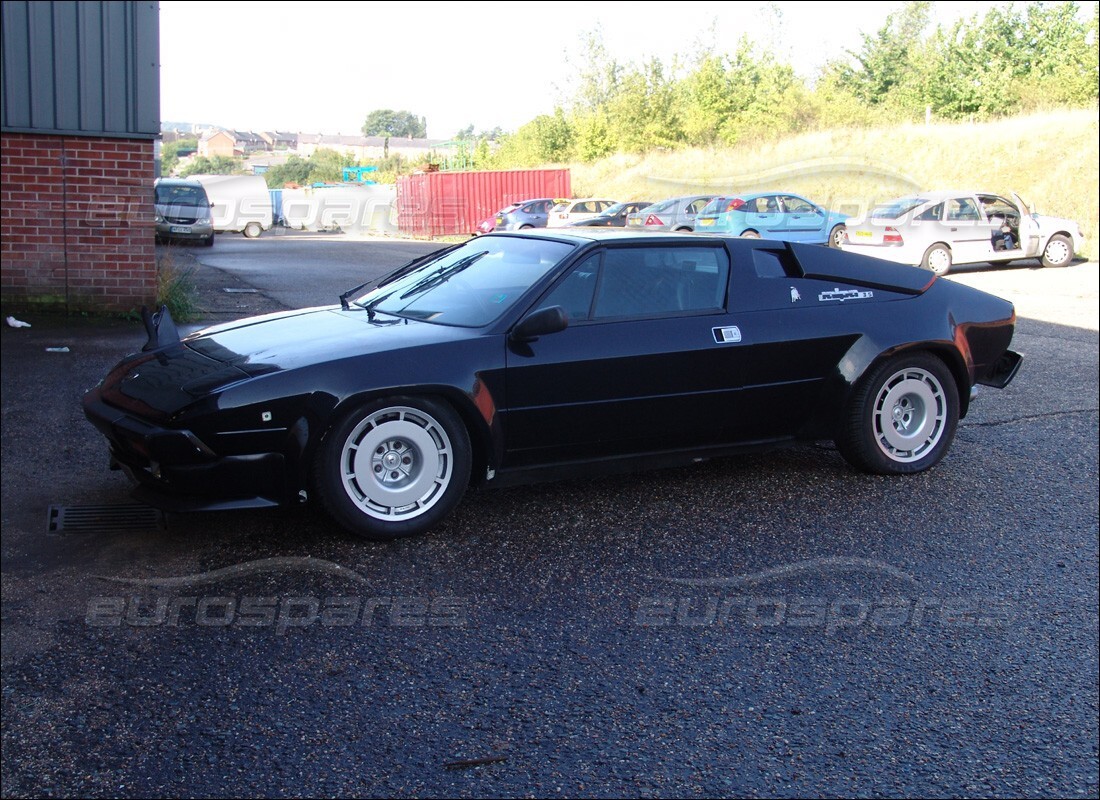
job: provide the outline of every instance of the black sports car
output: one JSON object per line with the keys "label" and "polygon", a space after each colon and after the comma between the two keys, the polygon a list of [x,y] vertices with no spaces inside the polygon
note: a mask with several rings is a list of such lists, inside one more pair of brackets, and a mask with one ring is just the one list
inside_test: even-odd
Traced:
{"label": "black sports car", "polygon": [[1016,315],[1010,302],[918,269],[811,245],[695,235],[561,229],[551,232],[493,233],[432,253],[340,298],[340,304],[244,319],[179,338],[166,308],[145,317],[150,342],[118,364],[84,399],[85,414],[109,439],[112,460],[138,482],[137,498],[168,511],[273,506],[317,498],[335,519],[360,536],[385,539],[426,531],[453,509],[471,484],[491,486],[579,474],[579,470],[671,464],[801,441],[834,440],[847,461],[861,470],[887,474],[915,473],[935,465],[947,451],[977,383],[1004,388],[1018,371],[1022,357],[1009,349]]}

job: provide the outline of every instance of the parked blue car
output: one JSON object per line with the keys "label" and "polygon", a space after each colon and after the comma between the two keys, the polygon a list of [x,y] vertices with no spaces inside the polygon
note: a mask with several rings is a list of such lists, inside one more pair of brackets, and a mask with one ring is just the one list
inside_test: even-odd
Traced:
{"label": "parked blue car", "polygon": [[696,232],[731,234],[751,238],[763,238],[806,243],[825,244],[838,249],[845,236],[845,221],[851,216],[826,209],[801,196],[788,193],[767,192],[750,194],[720,196],[711,201],[695,220]]}

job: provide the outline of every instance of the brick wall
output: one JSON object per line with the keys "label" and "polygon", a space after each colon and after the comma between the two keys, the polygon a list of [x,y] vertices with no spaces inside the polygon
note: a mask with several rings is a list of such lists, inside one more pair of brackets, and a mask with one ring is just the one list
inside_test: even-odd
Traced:
{"label": "brick wall", "polygon": [[154,303],[157,290],[152,194],[155,144],[150,140],[6,134],[0,137],[0,285],[4,309],[109,312],[129,312]]}

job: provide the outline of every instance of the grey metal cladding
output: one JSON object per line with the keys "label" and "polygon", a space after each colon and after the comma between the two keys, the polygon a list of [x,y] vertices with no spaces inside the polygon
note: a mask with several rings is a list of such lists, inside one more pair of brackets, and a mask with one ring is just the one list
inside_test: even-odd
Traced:
{"label": "grey metal cladding", "polygon": [[3,131],[144,138],[157,138],[160,126],[159,48],[159,11],[158,2],[83,2],[76,0],[49,2],[2,0],[2,74],[0,80],[0,127]]}

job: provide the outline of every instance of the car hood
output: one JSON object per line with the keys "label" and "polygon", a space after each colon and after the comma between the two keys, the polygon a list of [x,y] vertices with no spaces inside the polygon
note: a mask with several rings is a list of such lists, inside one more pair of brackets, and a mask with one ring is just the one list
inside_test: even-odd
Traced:
{"label": "car hood", "polygon": [[344,359],[477,336],[478,330],[430,324],[377,314],[372,321],[366,311],[356,308],[347,310],[334,306],[284,312],[240,320],[205,329],[158,349],[134,355],[119,363],[100,386],[103,399],[113,406],[155,419],[162,418],[205,396],[248,379]]}
{"label": "car hood", "polygon": [[360,308],[343,309],[338,306],[326,306],[254,317],[205,329],[185,338],[182,343],[191,350],[220,363],[233,366],[250,375],[297,368],[348,357],[470,336],[469,329],[438,325],[380,314],[373,317]]}

